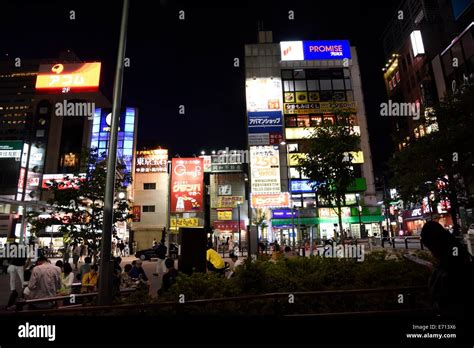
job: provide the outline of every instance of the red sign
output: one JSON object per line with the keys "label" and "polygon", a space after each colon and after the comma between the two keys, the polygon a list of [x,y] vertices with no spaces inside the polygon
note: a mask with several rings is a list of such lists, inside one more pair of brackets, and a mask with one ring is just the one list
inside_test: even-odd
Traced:
{"label": "red sign", "polygon": [[22,167],[20,170],[20,173],[18,183],[18,188],[19,192],[23,192],[23,189],[25,177],[26,169]]}
{"label": "red sign", "polygon": [[132,214],[134,215],[133,222],[140,222],[141,214],[141,206],[133,206],[132,209]]}
{"label": "red sign", "polygon": [[58,90],[64,93],[69,91],[73,92],[77,90],[82,92],[87,91],[96,91],[99,85],[101,65],[100,62],[96,62],[92,63],[57,64],[40,65],[36,83],[36,90]]}
{"label": "red sign", "polygon": [[203,182],[204,164],[202,158],[173,158],[172,161],[171,197],[171,207],[170,211],[173,213],[184,212],[203,212]]}
{"label": "red sign", "polygon": [[[213,222],[213,228],[216,229],[223,231],[238,231],[238,221],[236,220],[226,221],[222,221],[218,220]],[[245,223],[242,219],[240,222],[240,227],[241,231],[246,229]]]}
{"label": "red sign", "polygon": [[58,182],[58,190],[63,190],[72,188],[77,189],[79,188],[78,184],[80,180],[81,181],[86,180],[86,174],[79,174],[79,176],[75,176],[72,174],[43,174],[42,187],[44,189],[49,189],[53,183]]}

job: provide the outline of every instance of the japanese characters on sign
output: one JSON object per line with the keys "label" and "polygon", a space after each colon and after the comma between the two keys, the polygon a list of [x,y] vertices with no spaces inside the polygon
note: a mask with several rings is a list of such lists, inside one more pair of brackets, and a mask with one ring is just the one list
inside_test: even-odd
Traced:
{"label": "japanese characters on sign", "polygon": [[279,160],[279,151],[278,146],[250,146],[251,178],[251,192],[255,194],[260,193],[280,193],[281,191]]}
{"label": "japanese characters on sign", "polygon": [[202,158],[172,158],[172,165],[171,192],[171,213],[184,212],[203,212],[203,182],[204,164]]}
{"label": "japanese characters on sign", "polygon": [[199,227],[199,218],[194,217],[190,218],[180,218],[172,217],[170,220],[170,225],[172,229],[175,229],[181,227]]}
{"label": "japanese characters on sign", "polygon": [[136,173],[167,173],[168,150],[164,149],[155,149],[153,150],[141,150],[136,152],[136,164],[135,169]]}
{"label": "japanese characters on sign", "polygon": [[52,91],[56,90],[64,92],[85,91],[93,91],[98,89],[100,78],[101,62],[95,62],[93,63],[58,64],[52,64],[40,65],[36,83],[36,90],[47,90]]}
{"label": "japanese characters on sign", "polygon": [[238,204],[239,203],[243,204],[244,200],[245,199],[241,196],[217,196],[215,200],[215,206],[211,208],[236,208]]}
{"label": "japanese characters on sign", "polygon": [[350,112],[356,112],[356,102],[317,102],[315,103],[307,103],[303,104],[293,103],[284,103],[284,114],[295,114],[326,113],[330,113],[335,111],[333,110],[338,110]]}
{"label": "japanese characters on sign", "polygon": [[283,193],[267,194],[257,194],[251,193],[251,208],[268,208],[275,207],[279,208],[284,207],[290,207],[290,195],[287,191]]}

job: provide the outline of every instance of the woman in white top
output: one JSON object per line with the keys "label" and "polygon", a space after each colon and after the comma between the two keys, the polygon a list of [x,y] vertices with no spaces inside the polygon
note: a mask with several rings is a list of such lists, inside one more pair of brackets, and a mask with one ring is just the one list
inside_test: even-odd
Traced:
{"label": "woman in white top", "polygon": [[71,293],[71,290],[72,284],[74,280],[74,273],[73,273],[71,265],[69,263],[65,263],[63,266],[63,272],[61,275],[61,287],[59,291],[58,290],[59,295],[67,295]]}

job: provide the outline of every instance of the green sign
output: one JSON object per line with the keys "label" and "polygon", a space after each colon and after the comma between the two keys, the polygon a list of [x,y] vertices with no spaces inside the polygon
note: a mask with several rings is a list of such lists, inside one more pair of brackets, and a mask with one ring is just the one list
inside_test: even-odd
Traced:
{"label": "green sign", "polygon": [[0,158],[18,158],[18,160],[21,156],[23,142],[21,141],[1,141],[0,144]]}

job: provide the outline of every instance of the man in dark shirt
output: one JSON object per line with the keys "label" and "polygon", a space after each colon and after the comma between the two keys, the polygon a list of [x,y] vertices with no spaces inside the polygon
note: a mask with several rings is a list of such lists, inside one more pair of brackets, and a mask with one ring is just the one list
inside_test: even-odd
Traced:
{"label": "man in dark shirt", "polygon": [[144,270],[142,267],[142,262],[141,260],[137,260],[135,266],[134,265],[131,271],[130,270],[129,276],[134,279],[140,279],[146,282],[148,281],[148,279]]}
{"label": "man in dark shirt", "polygon": [[162,286],[160,290],[158,291],[158,295],[162,295],[164,292],[168,291],[171,287],[176,281],[176,280],[178,273],[174,266],[174,260],[168,257],[165,261],[165,265],[167,269],[167,273],[164,274],[162,280]]}

